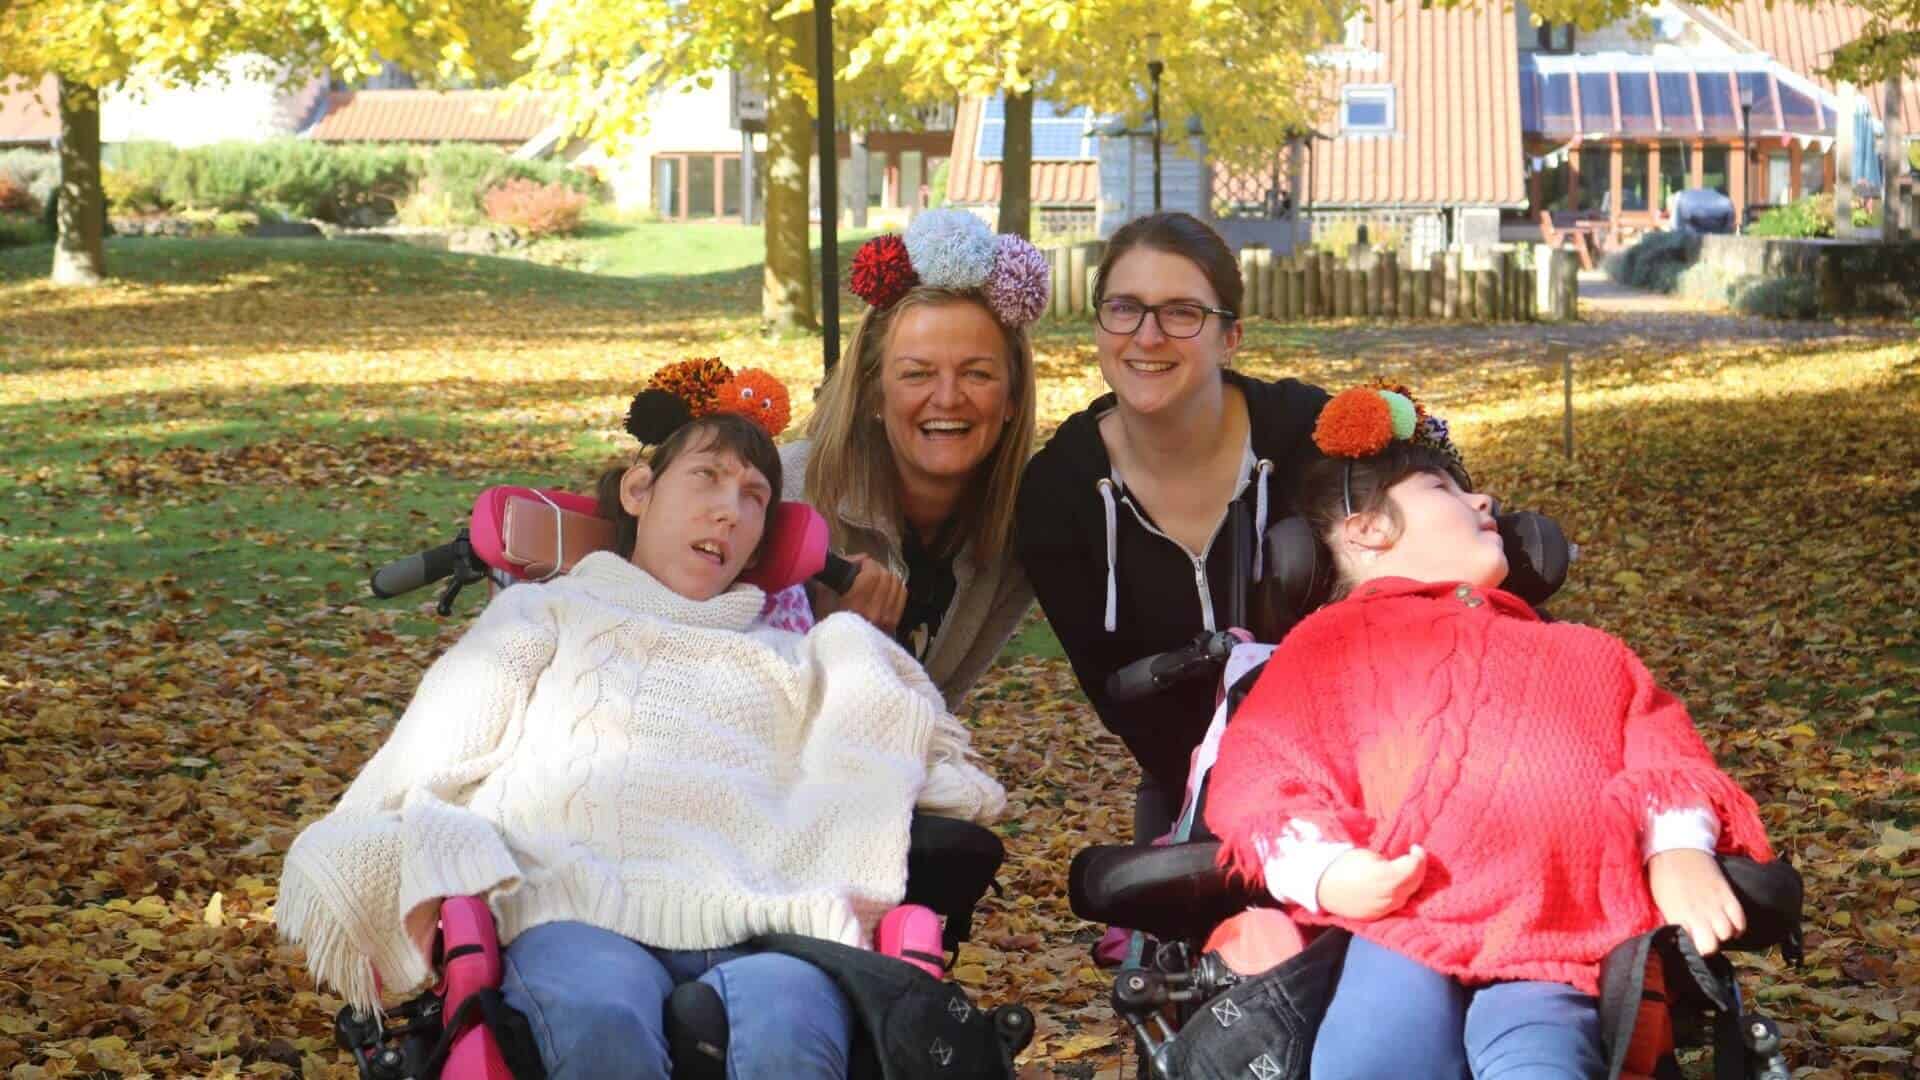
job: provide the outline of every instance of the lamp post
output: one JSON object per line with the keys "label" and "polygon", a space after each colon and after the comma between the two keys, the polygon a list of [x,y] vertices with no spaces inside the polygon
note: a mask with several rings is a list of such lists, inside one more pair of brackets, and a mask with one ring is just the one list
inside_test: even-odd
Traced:
{"label": "lamp post", "polygon": [[1738,217],[1743,232],[1751,205],[1750,190],[1753,161],[1750,130],[1750,117],[1754,102],[1754,92],[1752,83],[1743,78],[1739,84],[1739,97],[1742,119],[1743,139],[1742,143],[1743,161],[1741,192],[1741,204],[1739,208]]}
{"label": "lamp post", "polygon": [[1161,145],[1162,130],[1160,108],[1160,82],[1164,67],[1160,52],[1161,36],[1157,31],[1146,34],[1147,67],[1152,85],[1153,187],[1153,210],[1158,213],[1162,207],[1161,158]]}

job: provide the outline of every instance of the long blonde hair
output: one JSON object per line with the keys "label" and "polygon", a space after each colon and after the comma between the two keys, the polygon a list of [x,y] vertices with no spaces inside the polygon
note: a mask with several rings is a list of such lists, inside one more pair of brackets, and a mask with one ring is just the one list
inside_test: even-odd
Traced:
{"label": "long blonde hair", "polygon": [[[839,513],[847,510],[871,523],[897,523],[900,513],[896,464],[883,426],[869,420],[882,409],[881,370],[891,329],[901,313],[916,307],[970,302],[992,312],[978,291],[917,286],[887,309],[867,309],[855,331],[846,353],[823,387],[806,431],[811,443],[805,478],[805,497],[829,518],[838,543],[844,541]],[[956,552],[971,544],[974,559],[987,560],[1004,551],[1010,542],[1018,482],[1032,448],[1037,415],[1033,350],[1026,329],[1009,327],[997,320],[1007,347],[1010,403],[1014,412],[957,511],[956,528],[949,532]]]}

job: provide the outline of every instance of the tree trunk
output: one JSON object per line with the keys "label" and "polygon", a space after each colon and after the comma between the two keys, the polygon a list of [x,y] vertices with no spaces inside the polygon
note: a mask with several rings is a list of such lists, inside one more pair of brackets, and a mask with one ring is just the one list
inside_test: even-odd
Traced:
{"label": "tree trunk", "polygon": [[53,284],[67,286],[92,286],[100,284],[105,275],[104,247],[105,201],[102,179],[99,98],[97,89],[62,79],[59,85],[59,107],[61,122],[60,156],[61,180],[58,193],[57,232],[51,278]]}
{"label": "tree trunk", "polygon": [[[767,151],[763,160],[765,192],[765,260],[763,280],[763,322],[776,331],[811,331],[817,329],[813,291],[813,271],[809,240],[809,164],[812,152],[812,117],[806,91],[793,74],[796,69],[811,67],[810,14],[803,12],[775,23],[767,63],[770,74],[768,88]],[[822,167],[833,168],[834,162],[823,162]]]}
{"label": "tree trunk", "polygon": [[1903,187],[1901,181],[1908,169],[1900,117],[1902,81],[1898,71],[1885,80],[1883,98],[1884,139],[1883,143],[1881,240],[1887,243],[1897,242],[1901,236],[1901,206]]}
{"label": "tree trunk", "polygon": [[1005,94],[1003,148],[1001,166],[1001,187],[997,230],[1026,238],[1030,236],[1033,93],[1029,91],[1021,94]]}

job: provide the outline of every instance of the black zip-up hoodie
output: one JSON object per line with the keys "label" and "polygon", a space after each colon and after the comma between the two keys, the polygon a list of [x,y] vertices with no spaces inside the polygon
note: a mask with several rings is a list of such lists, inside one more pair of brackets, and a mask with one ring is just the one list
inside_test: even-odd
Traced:
{"label": "black zip-up hoodie", "polygon": [[[1154,526],[1149,515],[1118,485],[1096,421],[1116,404],[1110,392],[1066,420],[1025,470],[1018,502],[1016,541],[1018,555],[1049,622],[1065,650],[1081,686],[1106,727],[1123,739],[1150,781],[1178,807],[1192,753],[1210,722],[1217,686],[1199,679],[1131,703],[1112,702],[1105,691],[1108,676],[1131,661],[1186,645],[1202,630],[1223,629],[1231,573],[1229,548],[1218,527],[1206,552],[1196,559]],[[1319,454],[1310,437],[1327,393],[1291,378],[1268,383],[1225,369],[1223,376],[1244,395],[1248,407],[1253,465],[1236,499],[1247,503],[1259,531],[1293,511],[1300,471]]]}

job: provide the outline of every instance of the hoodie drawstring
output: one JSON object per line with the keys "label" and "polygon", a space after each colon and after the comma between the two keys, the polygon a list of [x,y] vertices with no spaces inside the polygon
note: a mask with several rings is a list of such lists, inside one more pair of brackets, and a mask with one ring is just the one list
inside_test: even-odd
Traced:
{"label": "hoodie drawstring", "polygon": [[1115,632],[1117,619],[1117,592],[1116,573],[1117,539],[1116,505],[1113,494],[1113,481],[1108,478],[1102,478],[1096,482],[1102,498],[1105,513],[1107,573],[1104,624],[1105,630],[1110,633]]}
{"label": "hoodie drawstring", "polygon": [[1268,499],[1267,479],[1274,467],[1271,461],[1263,458],[1257,462],[1254,479],[1256,487],[1256,507],[1254,527],[1254,558],[1252,581],[1259,582],[1263,575],[1264,533],[1267,525]]}

